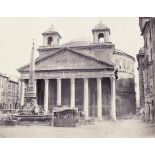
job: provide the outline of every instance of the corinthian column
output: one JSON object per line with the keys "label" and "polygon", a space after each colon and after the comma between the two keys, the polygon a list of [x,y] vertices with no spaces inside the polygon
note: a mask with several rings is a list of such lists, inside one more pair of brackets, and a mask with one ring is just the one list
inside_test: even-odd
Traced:
{"label": "corinthian column", "polygon": [[111,115],[112,120],[116,120],[116,93],[115,82],[115,78],[113,77],[110,78],[111,82],[111,113],[110,111]]}
{"label": "corinthian column", "polygon": [[45,79],[45,85],[44,98],[44,107],[45,113],[48,113],[48,94],[49,88],[48,90],[49,86],[49,80],[47,79]]}
{"label": "corinthian column", "polygon": [[60,106],[61,104],[61,79],[57,79],[57,105]]}
{"label": "corinthian column", "polygon": [[86,77],[84,80],[84,108],[85,116],[88,117],[88,80]]}
{"label": "corinthian column", "polygon": [[75,106],[75,79],[74,78],[70,79],[71,83],[70,82],[71,86],[71,98],[70,103],[71,101],[70,106],[74,108]]}
{"label": "corinthian column", "polygon": [[101,78],[98,78],[97,81],[97,116],[99,120],[102,120],[102,91],[101,82]]}

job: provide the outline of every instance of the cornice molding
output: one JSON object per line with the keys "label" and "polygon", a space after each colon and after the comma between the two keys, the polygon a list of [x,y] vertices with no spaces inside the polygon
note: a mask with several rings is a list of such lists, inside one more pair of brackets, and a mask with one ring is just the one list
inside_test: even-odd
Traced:
{"label": "cornice molding", "polygon": [[124,53],[117,51],[115,51],[114,54],[117,55],[115,54],[125,56],[131,59],[135,62],[135,58],[133,56],[126,54],[128,53]]}
{"label": "cornice molding", "polygon": [[[110,48],[114,48],[115,46],[115,45],[109,42],[110,43],[96,44],[92,44],[84,46],[85,45],[79,46],[72,46],[68,47],[68,48],[76,50],[88,49],[89,50],[95,49]],[[36,49],[40,52],[49,51],[53,51],[58,50],[62,48],[66,48],[64,47],[60,47],[62,46],[57,47],[45,46],[40,46],[39,49]]]}
{"label": "cornice molding", "polygon": [[[114,68],[113,67],[109,68],[111,67],[107,68],[105,68],[99,69],[100,68],[92,69],[84,69],[86,68],[80,69],[62,69],[48,70],[37,70],[34,72],[60,72],[67,71],[78,72],[76,71],[83,72],[81,71],[88,72],[92,72],[105,71],[114,71]],[[25,71],[20,71],[20,73],[29,73],[29,71],[27,70],[23,70]]]}

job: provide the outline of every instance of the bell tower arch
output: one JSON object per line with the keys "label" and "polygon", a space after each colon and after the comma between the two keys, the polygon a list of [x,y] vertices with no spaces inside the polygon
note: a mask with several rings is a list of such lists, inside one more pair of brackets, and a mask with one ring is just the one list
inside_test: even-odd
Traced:
{"label": "bell tower arch", "polygon": [[109,42],[110,30],[109,28],[100,21],[100,23],[95,26],[92,30],[93,36],[93,40],[95,44],[99,44],[107,42]]}
{"label": "bell tower arch", "polygon": [[60,35],[55,29],[53,25],[51,25],[51,26],[48,30],[43,33],[42,32],[43,38],[43,46],[59,46],[60,41],[61,37]]}

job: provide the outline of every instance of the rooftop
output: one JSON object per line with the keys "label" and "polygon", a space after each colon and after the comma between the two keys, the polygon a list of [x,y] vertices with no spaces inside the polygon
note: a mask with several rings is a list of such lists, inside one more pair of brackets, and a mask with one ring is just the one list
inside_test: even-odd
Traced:
{"label": "rooftop", "polygon": [[51,25],[46,31],[41,34],[43,35],[54,34],[58,34],[60,38],[61,38],[60,34],[58,32],[54,26],[55,25]]}
{"label": "rooftop", "polygon": [[94,29],[104,29],[109,28],[104,24],[102,22],[101,20],[95,27]]}
{"label": "rooftop", "polygon": [[14,76],[10,75],[12,76],[9,76],[3,73],[0,73],[0,76],[3,77],[7,78],[8,80],[13,82],[18,83],[18,77]]}
{"label": "rooftop", "polygon": [[88,39],[90,38],[82,37],[84,38],[75,39],[61,45],[63,47],[69,47],[82,46],[89,46],[92,42]]}
{"label": "rooftop", "polygon": [[101,22],[103,21],[100,21],[92,30],[92,32],[102,30],[108,30],[110,33],[110,30],[106,25]]}

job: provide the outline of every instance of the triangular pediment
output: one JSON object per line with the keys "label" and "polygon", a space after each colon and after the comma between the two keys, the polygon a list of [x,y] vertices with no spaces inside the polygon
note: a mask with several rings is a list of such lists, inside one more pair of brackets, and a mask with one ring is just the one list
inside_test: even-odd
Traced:
{"label": "triangular pediment", "polygon": [[[80,69],[98,69],[113,68],[113,65],[107,62],[102,61],[90,56],[83,54],[77,52],[69,48],[65,48],[61,49],[55,53],[47,56],[43,58],[39,59],[37,59],[35,65],[35,69],[36,71],[47,70],[57,70]],[[29,71],[29,65],[28,65],[19,69],[19,72],[25,71]]]}

